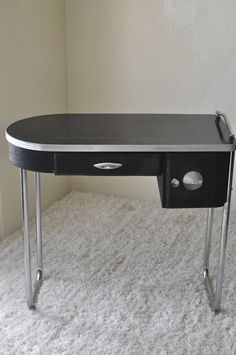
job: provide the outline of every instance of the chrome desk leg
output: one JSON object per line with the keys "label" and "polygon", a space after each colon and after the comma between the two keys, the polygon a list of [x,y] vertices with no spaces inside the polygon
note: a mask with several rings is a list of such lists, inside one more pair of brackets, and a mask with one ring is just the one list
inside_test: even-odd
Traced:
{"label": "chrome desk leg", "polygon": [[204,266],[203,268],[204,274],[208,275],[209,271],[209,266],[210,252],[211,242],[212,232],[213,216],[214,210],[213,208],[209,208],[208,211],[207,223],[206,238],[205,243],[204,262]]}
{"label": "chrome desk leg", "polygon": [[215,293],[214,291],[211,282],[209,274],[209,267],[210,247],[212,230],[213,214],[213,209],[209,207],[208,212],[207,229],[206,238],[204,258],[203,273],[204,281],[205,285],[211,308],[216,312],[220,311],[221,298],[222,294],[223,280],[225,260],[227,239],[229,221],[230,207],[231,200],[232,182],[233,178],[234,156],[234,152],[231,152],[230,155],[229,174],[228,178],[227,195],[226,201],[223,208],[222,224],[221,231],[220,251],[219,260],[217,279]]}
{"label": "chrome desk leg", "polygon": [[40,175],[39,173],[35,173],[35,190],[36,212],[36,231],[37,253],[37,274],[34,289],[32,289],[31,263],[30,233],[29,230],[29,211],[28,194],[28,190],[27,171],[21,168],[21,180],[22,202],[23,219],[24,239],[24,260],[25,272],[26,288],[26,292],[27,304],[30,309],[34,309],[36,304],[39,290],[42,283],[42,239],[41,216]]}
{"label": "chrome desk leg", "polygon": [[43,263],[42,244],[42,232],[41,211],[41,188],[40,177],[40,173],[36,172],[35,173],[35,200],[36,206],[35,204],[36,218],[36,232],[37,254],[37,273],[35,286],[35,290],[33,300],[34,305],[36,304],[39,291],[40,288],[42,284]]}

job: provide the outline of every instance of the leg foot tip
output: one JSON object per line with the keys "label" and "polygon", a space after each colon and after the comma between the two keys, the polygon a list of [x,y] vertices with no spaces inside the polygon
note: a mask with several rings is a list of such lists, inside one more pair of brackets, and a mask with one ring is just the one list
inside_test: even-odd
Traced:
{"label": "leg foot tip", "polygon": [[36,306],[34,305],[29,306],[28,304],[29,311],[30,310],[35,310],[36,308]]}

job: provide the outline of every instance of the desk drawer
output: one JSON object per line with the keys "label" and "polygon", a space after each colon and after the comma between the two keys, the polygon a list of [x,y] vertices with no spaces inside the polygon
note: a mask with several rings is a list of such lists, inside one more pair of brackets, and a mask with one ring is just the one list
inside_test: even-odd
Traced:
{"label": "desk drawer", "polygon": [[162,174],[162,153],[148,152],[113,152],[86,152],[78,153],[74,152],[70,153],[60,153],[54,153],[54,171],[55,175],[88,175],[111,176],[126,176],[130,175],[143,176],[156,176]]}

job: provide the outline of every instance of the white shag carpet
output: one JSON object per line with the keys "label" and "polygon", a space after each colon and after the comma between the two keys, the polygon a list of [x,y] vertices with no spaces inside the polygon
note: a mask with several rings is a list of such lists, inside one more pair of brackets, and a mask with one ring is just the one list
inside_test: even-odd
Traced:
{"label": "white shag carpet", "polygon": [[[40,292],[37,310],[31,311],[27,309],[25,301],[23,262],[22,231],[18,231],[0,243],[0,354],[8,355],[29,354],[97,354],[132,354],[136,355],[167,354],[213,354],[228,355],[236,353],[236,225],[236,215],[232,212],[231,219],[223,297],[223,312],[216,316],[209,308],[202,280],[202,264],[206,219],[206,210],[163,210],[157,202],[122,198],[113,196],[78,192],[73,191],[62,200],[54,204],[43,212],[44,277],[44,282]],[[212,266],[216,266],[221,217],[218,208],[215,215],[215,226],[212,247]],[[31,263],[35,263],[35,252]]]}

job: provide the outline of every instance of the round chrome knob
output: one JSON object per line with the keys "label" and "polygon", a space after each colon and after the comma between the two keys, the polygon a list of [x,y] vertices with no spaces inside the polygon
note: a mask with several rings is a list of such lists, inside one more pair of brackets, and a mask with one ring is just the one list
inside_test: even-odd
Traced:
{"label": "round chrome knob", "polygon": [[173,188],[177,188],[180,184],[180,181],[178,179],[174,178],[171,180],[171,185]]}
{"label": "round chrome knob", "polygon": [[200,188],[202,186],[203,182],[203,178],[201,174],[199,172],[195,171],[190,171],[186,173],[183,178],[183,185],[184,185],[186,189],[191,190],[196,190]]}

